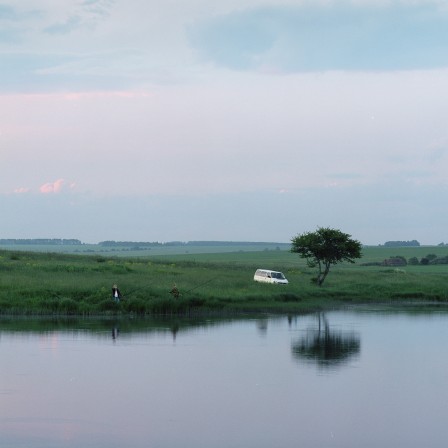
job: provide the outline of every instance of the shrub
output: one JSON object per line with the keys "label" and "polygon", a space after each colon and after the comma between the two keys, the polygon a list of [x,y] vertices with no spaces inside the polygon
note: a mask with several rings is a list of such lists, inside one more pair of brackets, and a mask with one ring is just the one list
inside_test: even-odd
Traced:
{"label": "shrub", "polygon": [[189,306],[194,308],[197,307],[201,307],[205,305],[206,301],[206,299],[205,298],[197,297],[193,297],[187,300]]}
{"label": "shrub", "polygon": [[382,264],[382,265],[387,266],[406,266],[407,264],[405,257],[401,256],[395,256],[384,260]]}
{"label": "shrub", "polygon": [[124,308],[129,312],[139,314],[145,314],[147,310],[147,304],[144,300],[140,299],[133,299],[126,302],[125,303]]}
{"label": "shrub", "polygon": [[59,307],[59,312],[69,314],[75,314],[79,311],[79,306],[78,302],[77,302],[72,299],[68,298],[63,298],[65,299],[60,300]]}
{"label": "shrub", "polygon": [[300,297],[293,293],[280,293],[282,294],[278,294],[275,298],[275,301],[284,302],[298,302],[301,300]]}
{"label": "shrub", "polygon": [[106,299],[99,302],[98,306],[101,311],[115,311],[119,305],[120,304],[115,303],[112,299]]}
{"label": "shrub", "polygon": [[149,306],[151,311],[157,314],[162,314],[160,315],[168,314],[172,313],[173,309],[173,301],[169,299],[160,298],[152,301],[151,302]]}
{"label": "shrub", "polygon": [[448,256],[444,256],[446,257],[438,257],[429,262],[431,263],[429,264],[448,264]]}
{"label": "shrub", "polygon": [[57,312],[59,309],[60,299],[55,297],[51,297],[53,298],[46,299],[42,301],[42,308],[44,308],[48,310],[53,313]]}

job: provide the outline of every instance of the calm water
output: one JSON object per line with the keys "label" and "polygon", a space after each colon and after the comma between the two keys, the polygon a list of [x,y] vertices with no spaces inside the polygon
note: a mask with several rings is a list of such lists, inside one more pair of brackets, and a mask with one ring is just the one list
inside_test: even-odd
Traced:
{"label": "calm water", "polygon": [[117,447],[210,448],[354,447],[358,448],[381,447],[447,447],[448,440],[448,313],[441,310],[430,312],[387,312],[365,309],[305,316],[224,320],[73,321],[0,320],[0,448],[113,448]]}

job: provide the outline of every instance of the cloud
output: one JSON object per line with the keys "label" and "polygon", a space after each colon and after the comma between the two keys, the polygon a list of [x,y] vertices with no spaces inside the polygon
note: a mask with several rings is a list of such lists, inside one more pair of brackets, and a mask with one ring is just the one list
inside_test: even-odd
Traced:
{"label": "cloud", "polygon": [[31,190],[29,188],[25,187],[21,187],[14,189],[14,193],[19,194],[27,193]]}
{"label": "cloud", "polygon": [[[44,195],[51,194],[57,194],[67,190],[75,190],[77,184],[74,182],[68,182],[64,179],[60,178],[53,182],[47,182],[39,186],[37,190],[40,193]],[[14,189],[13,192],[15,194],[24,194],[36,192],[36,190],[28,187],[22,186]]]}
{"label": "cloud", "polygon": [[263,70],[267,67],[285,72],[339,70],[398,70],[438,68],[447,66],[448,26],[448,11],[444,10],[436,3],[422,3],[354,4],[347,2],[331,2],[324,4],[307,2],[297,7],[273,7],[239,11],[205,20],[190,29],[191,43],[203,59],[217,65],[240,70]]}
{"label": "cloud", "polygon": [[[115,2],[111,0],[84,1],[68,0],[62,6],[57,3],[40,0],[36,3],[40,9],[36,9],[33,2],[25,2],[19,7],[0,4],[0,56],[3,60],[0,75],[0,90],[4,92],[26,92],[64,90],[76,91],[83,90],[92,90],[103,84],[105,88],[122,89],[124,84],[122,75],[119,70],[114,71],[112,67],[120,57],[110,52],[111,45],[107,45],[108,36],[101,39],[95,34],[97,27],[106,21]],[[108,27],[109,35],[114,35],[114,24]],[[126,57],[125,53],[121,52],[122,57]]]}
{"label": "cloud", "polygon": [[130,3],[107,0],[67,0],[63,3],[49,0],[24,0],[20,7],[0,4],[0,56],[3,60],[0,75],[0,90],[4,92],[120,90],[203,80],[218,73],[228,73],[223,68],[235,71],[250,71],[274,74],[319,71],[348,70],[400,70],[437,68],[447,66],[448,28],[448,10],[440,3],[428,1],[361,1],[263,0],[215,1],[212,6],[203,0],[163,2],[136,0]]}
{"label": "cloud", "polygon": [[48,182],[40,186],[39,191],[43,194],[60,193],[62,189],[65,184],[65,180],[63,179],[59,179],[53,182]]}

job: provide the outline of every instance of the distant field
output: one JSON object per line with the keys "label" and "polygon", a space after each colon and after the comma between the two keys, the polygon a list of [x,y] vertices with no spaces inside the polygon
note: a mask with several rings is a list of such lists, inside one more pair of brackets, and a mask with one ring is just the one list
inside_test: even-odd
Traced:
{"label": "distant field", "polygon": [[[150,254],[161,260],[197,261],[200,262],[219,262],[238,263],[254,265],[263,265],[263,267],[275,269],[273,266],[278,265],[289,267],[300,265],[305,265],[305,261],[300,259],[299,255],[289,252],[289,244],[283,250],[257,250],[251,251],[247,250],[241,251],[214,252],[204,253],[177,253],[174,251],[170,253]],[[362,258],[357,260],[355,264],[358,266],[365,263],[381,262],[386,258],[398,256],[403,256],[407,260],[412,257],[417,257],[419,260],[429,254],[433,254],[439,257],[448,256],[448,247],[428,246],[390,248],[369,246],[362,249]],[[339,265],[341,267],[355,267],[346,263]]]}
{"label": "distant field", "polygon": [[[215,245],[169,245],[135,250],[128,247],[106,247],[95,244],[69,245],[0,245],[0,250],[21,251],[32,251],[48,253],[56,253],[90,255],[101,255],[109,257],[153,257],[164,259],[171,258],[181,260],[191,260],[207,262],[236,262],[248,264],[273,263],[280,263],[287,266],[297,263],[298,256],[289,252],[290,243],[266,243]],[[439,257],[448,256],[448,247],[430,246],[408,247],[399,247],[393,248],[381,246],[367,246],[362,249],[363,257],[355,264],[375,262],[379,262],[387,258],[395,256],[403,256],[407,260],[412,257],[422,258],[429,254],[433,254]]]}

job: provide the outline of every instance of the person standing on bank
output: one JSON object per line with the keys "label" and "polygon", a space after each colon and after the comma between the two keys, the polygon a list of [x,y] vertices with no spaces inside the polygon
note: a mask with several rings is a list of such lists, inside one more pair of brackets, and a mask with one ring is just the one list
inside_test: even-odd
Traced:
{"label": "person standing on bank", "polygon": [[119,303],[121,298],[121,293],[116,284],[114,284],[112,288],[112,294],[113,298],[116,303]]}
{"label": "person standing on bank", "polygon": [[170,293],[175,299],[179,298],[180,294],[180,293],[175,283],[174,282],[173,287],[170,291]]}

